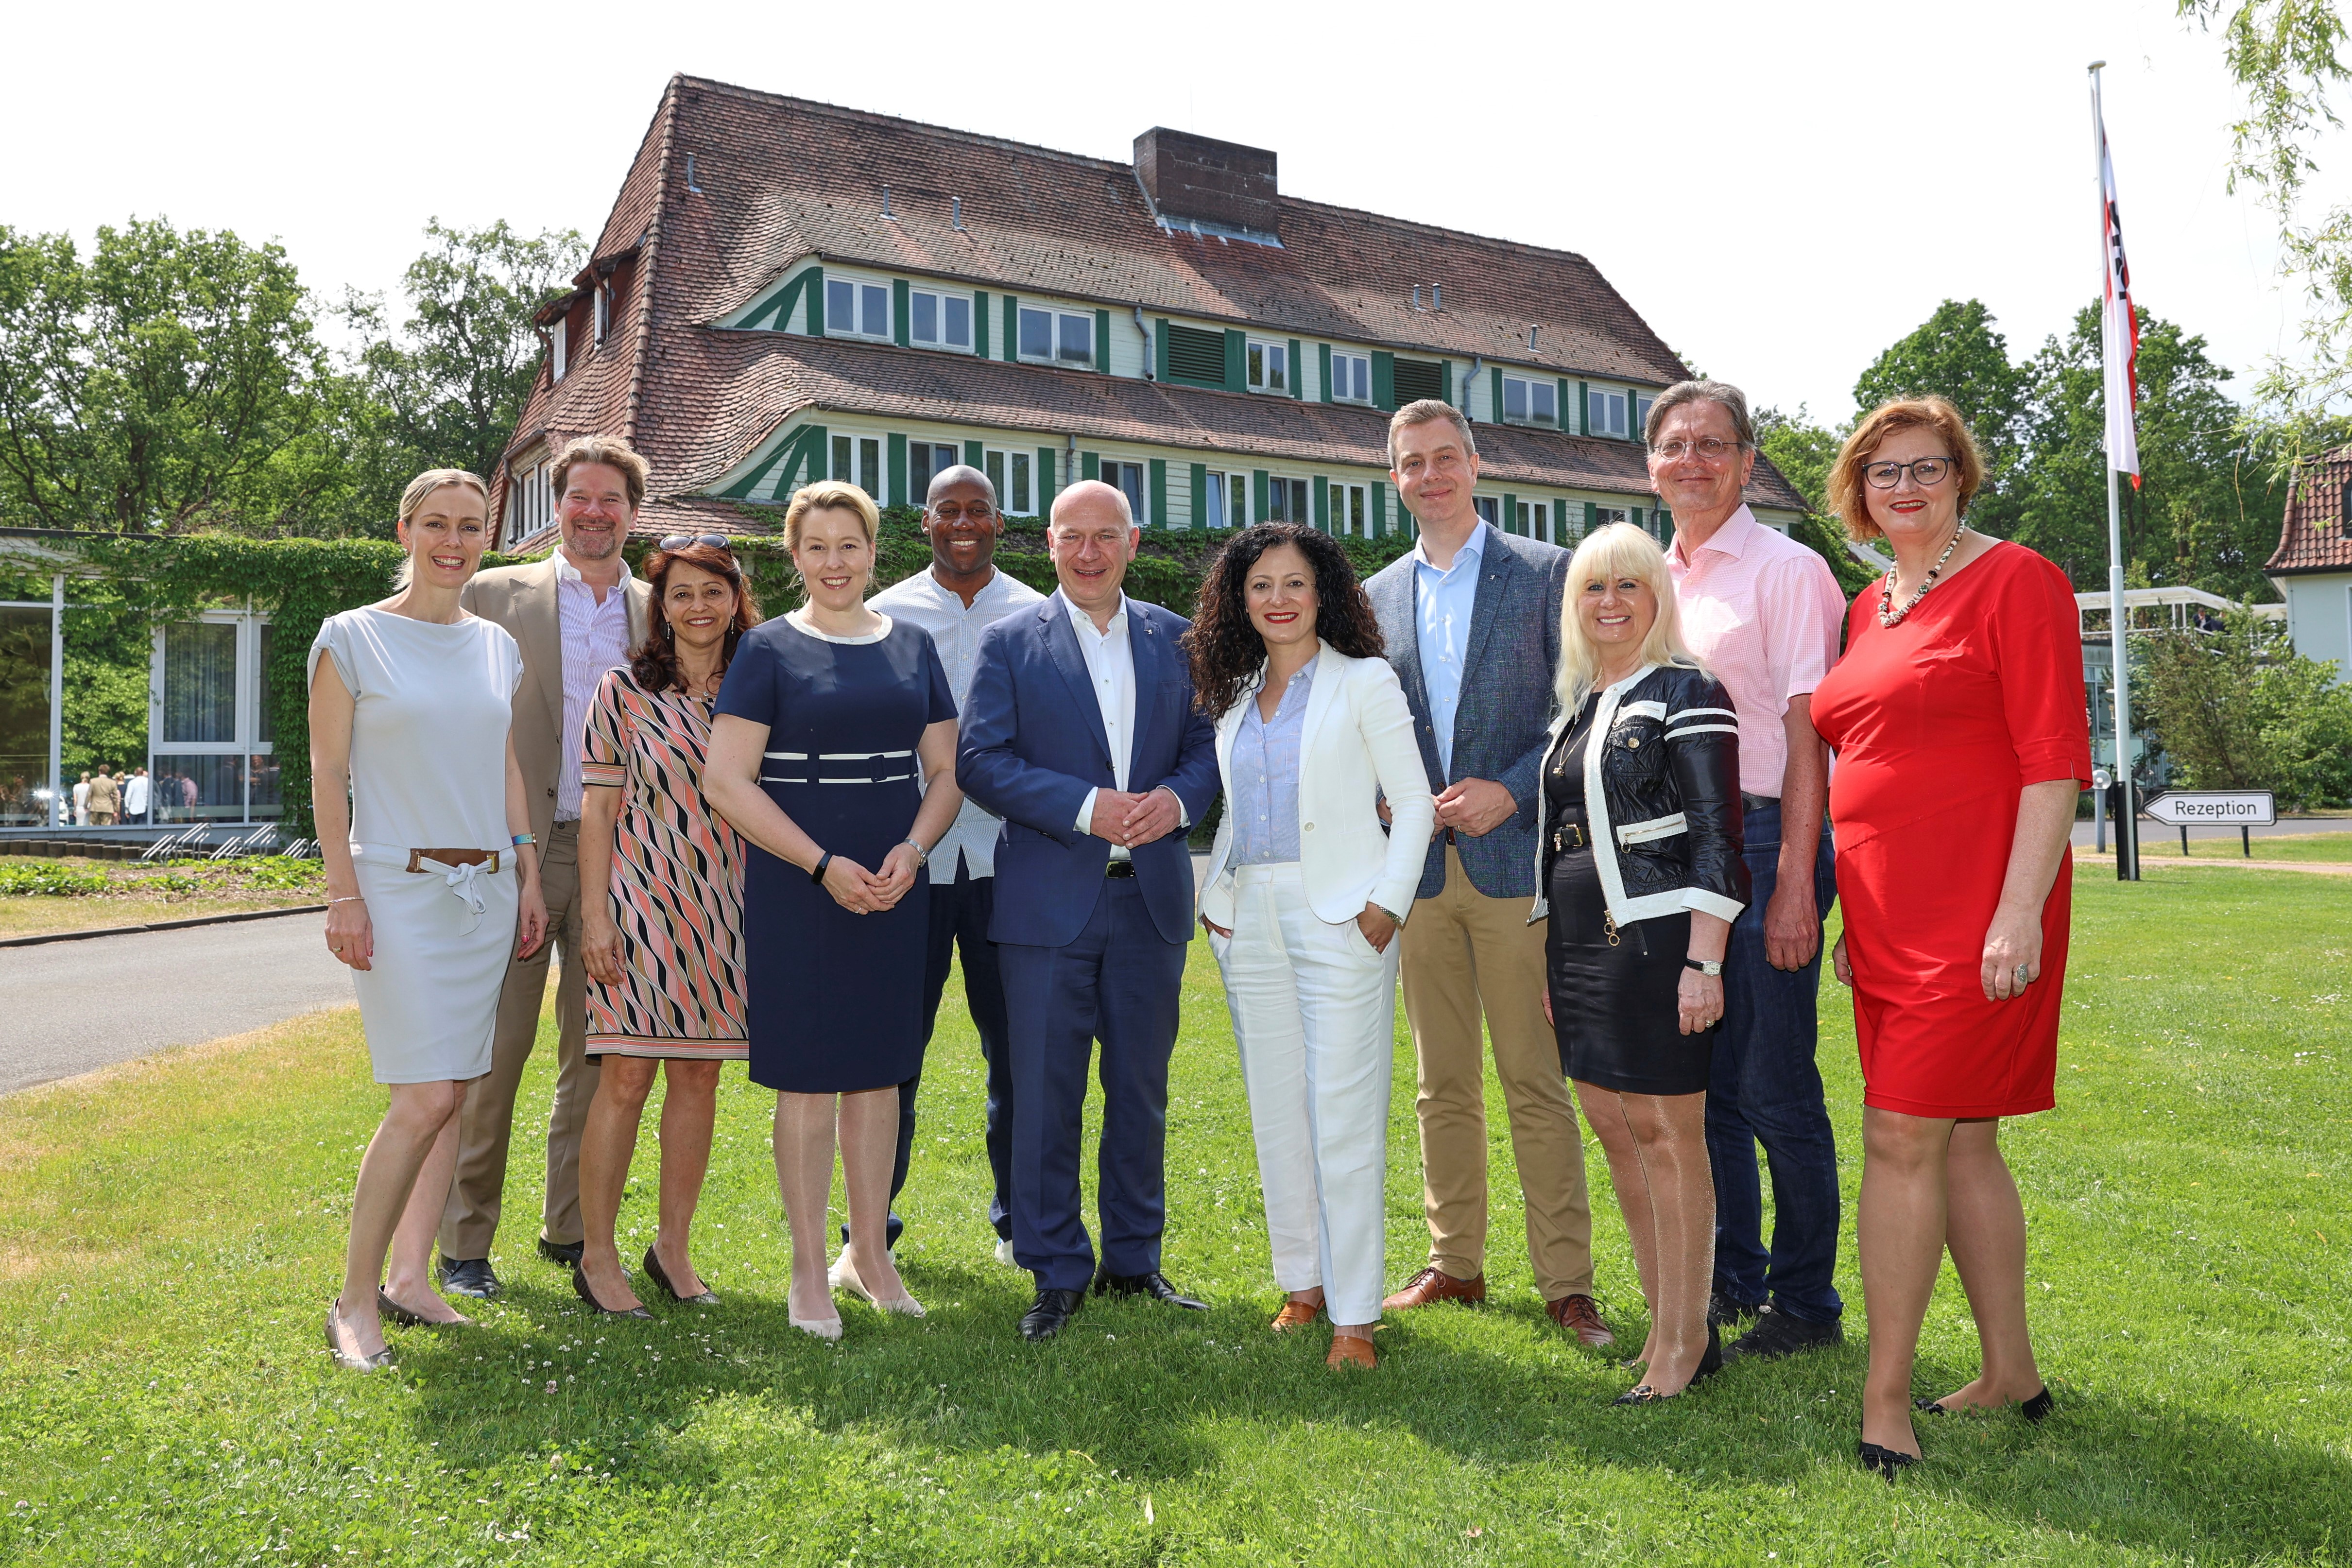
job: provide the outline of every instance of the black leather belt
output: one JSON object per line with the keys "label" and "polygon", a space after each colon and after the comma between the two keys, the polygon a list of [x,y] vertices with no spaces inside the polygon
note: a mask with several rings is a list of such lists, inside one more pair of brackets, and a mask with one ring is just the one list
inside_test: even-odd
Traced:
{"label": "black leather belt", "polygon": [[1581,822],[1567,823],[1555,828],[1550,837],[1550,847],[1555,854],[1590,847],[1592,842]]}
{"label": "black leather belt", "polygon": [[1456,830],[1451,826],[1447,826],[1443,829],[1443,840],[1446,845],[1458,847],[1459,841],[1456,836]]}
{"label": "black leather belt", "polygon": [[1136,874],[1133,860],[1113,858],[1107,862],[1104,876],[1110,879],[1133,879]]}
{"label": "black leather belt", "polygon": [[1780,804],[1779,797],[1767,797],[1754,795],[1742,791],[1740,798],[1744,812],[1752,813],[1769,806],[1777,809]]}

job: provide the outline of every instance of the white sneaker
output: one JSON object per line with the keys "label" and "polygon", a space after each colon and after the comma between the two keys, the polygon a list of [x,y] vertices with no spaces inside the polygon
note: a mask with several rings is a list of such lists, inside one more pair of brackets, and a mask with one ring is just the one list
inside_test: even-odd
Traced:
{"label": "white sneaker", "polygon": [[994,1250],[994,1256],[997,1261],[1010,1267],[1019,1267],[1016,1260],[1012,1241],[1008,1238],[999,1239]]}

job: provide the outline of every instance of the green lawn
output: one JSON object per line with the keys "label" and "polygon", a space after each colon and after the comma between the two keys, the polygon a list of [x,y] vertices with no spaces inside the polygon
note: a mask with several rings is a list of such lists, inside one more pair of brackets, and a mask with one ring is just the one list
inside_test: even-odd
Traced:
{"label": "green lawn", "polygon": [[[380,1110],[352,1016],[338,1015],[0,1101],[0,1562],[50,1563],[2336,1563],[2352,1556],[2352,907],[2335,878],[2159,868],[2136,888],[2083,870],[2057,1111],[2020,1123],[2009,1142],[2031,1215],[2031,1297],[2059,1413],[2040,1429],[2003,1415],[1921,1423],[1929,1464],[1892,1490],[1853,1462],[1863,1356],[1857,1299],[1846,1350],[1728,1373],[1660,1410],[1608,1409],[1628,1374],[1564,1342],[1539,1313],[1507,1181],[1494,1202],[1490,1308],[1426,1310],[1383,1331],[1377,1373],[1328,1374],[1320,1333],[1276,1340],[1251,1143],[1212,964],[1196,945],[1171,1109],[1170,1273],[1217,1303],[1207,1318],[1092,1302],[1060,1342],[1029,1348],[1013,1334],[1025,1280],[989,1258],[977,1053],[959,1014],[933,1047],[903,1258],[932,1316],[914,1324],[845,1305],[848,1338],[832,1348],[788,1331],[765,1095],[730,1075],[698,1257],[727,1305],[629,1325],[593,1321],[530,1247],[536,1174],[522,1134],[500,1258],[511,1290],[471,1331],[395,1331],[401,1370],[363,1379],[332,1372],[319,1344],[355,1157]],[[1422,1256],[1409,1049],[1401,1048],[1391,1142],[1391,1270],[1400,1279]],[[1591,1148],[1604,1304],[1625,1339],[1639,1342],[1638,1291],[1597,1148]],[[1938,1393],[1971,1374],[1975,1344],[1948,1275],[1928,1322],[1918,1387]],[[1832,1001],[1822,1051],[1853,1191],[1859,1098],[1848,1014]],[[651,1136],[622,1228],[650,1230]],[[549,1075],[535,1069],[519,1127],[541,1125]]]}

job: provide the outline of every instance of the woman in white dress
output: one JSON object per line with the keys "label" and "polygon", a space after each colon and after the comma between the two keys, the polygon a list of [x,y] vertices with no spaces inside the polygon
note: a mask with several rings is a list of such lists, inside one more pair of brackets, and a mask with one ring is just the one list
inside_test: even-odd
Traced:
{"label": "woman in white dress", "polygon": [[433,1288],[426,1264],[456,1167],[458,1111],[468,1082],[489,1071],[495,1010],[512,951],[535,951],[547,925],[524,787],[509,739],[511,699],[521,675],[520,649],[507,631],[460,608],[459,595],[488,542],[485,482],[462,469],[433,469],[413,479],[403,497],[397,532],[410,557],[393,598],[328,618],[310,652],[310,720],[315,817],[330,895],[325,937],[330,952],[352,969],[375,1080],[390,1087],[390,1107],[360,1163],[342,1289],[326,1317],[326,1343],[337,1364],[363,1372],[389,1363],[381,1320],[438,1324],[467,1322]]}

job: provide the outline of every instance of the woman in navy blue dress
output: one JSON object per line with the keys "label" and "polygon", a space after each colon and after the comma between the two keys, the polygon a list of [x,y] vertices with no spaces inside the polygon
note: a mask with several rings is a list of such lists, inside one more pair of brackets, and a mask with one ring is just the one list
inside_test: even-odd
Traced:
{"label": "woman in navy blue dress", "polygon": [[[883,1237],[898,1117],[898,1086],[919,1074],[926,1034],[922,1011],[929,884],[919,873],[962,804],[953,773],[957,710],[929,634],[866,608],[879,514],[857,487],[835,480],[802,489],[786,512],[785,541],[808,596],[805,607],[768,622],[743,637],[718,697],[704,788],[709,801],[749,843],[744,921],[751,1079],[779,1091],[774,1149],[793,1249],[790,1321],[824,1339],[842,1333],[829,1289],[835,1283],[887,1310],[923,1315],[898,1276]],[[849,1241],[828,1279],[825,1246],[836,1131],[847,1197]]]}

